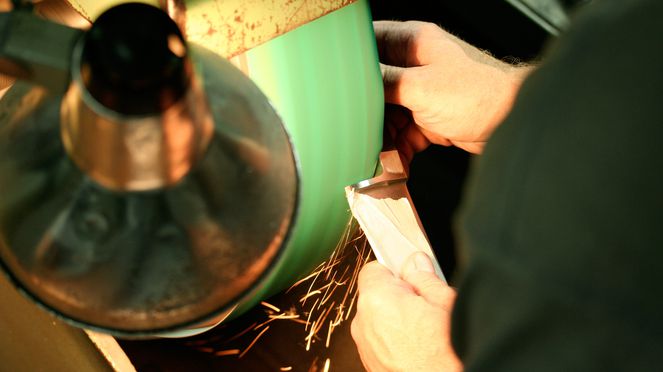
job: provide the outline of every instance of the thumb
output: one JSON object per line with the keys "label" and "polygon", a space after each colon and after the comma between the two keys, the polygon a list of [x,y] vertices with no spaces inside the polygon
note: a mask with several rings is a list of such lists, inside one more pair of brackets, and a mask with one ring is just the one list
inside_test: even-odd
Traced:
{"label": "thumb", "polygon": [[422,252],[416,252],[408,257],[404,264],[401,277],[405,281],[412,286],[416,293],[430,303],[436,306],[443,307],[447,309],[451,309],[456,295],[455,290],[449,286],[436,275],[432,262],[428,255]]}

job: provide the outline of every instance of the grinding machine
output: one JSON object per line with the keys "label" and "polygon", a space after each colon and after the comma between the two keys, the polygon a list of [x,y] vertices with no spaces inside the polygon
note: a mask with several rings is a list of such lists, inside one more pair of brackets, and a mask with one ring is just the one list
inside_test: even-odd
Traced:
{"label": "grinding machine", "polygon": [[203,332],[230,316],[236,316],[305,275],[334,250],[351,220],[342,187],[372,175],[380,148],[383,105],[382,85],[368,3],[364,0],[253,1],[233,0],[164,0],[125,4],[120,1],[70,0],[81,17],[81,30],[36,17],[29,7],[0,14],[0,71],[17,78],[0,101],[0,266],[17,288],[38,305],[77,326],[123,336],[183,336]]}

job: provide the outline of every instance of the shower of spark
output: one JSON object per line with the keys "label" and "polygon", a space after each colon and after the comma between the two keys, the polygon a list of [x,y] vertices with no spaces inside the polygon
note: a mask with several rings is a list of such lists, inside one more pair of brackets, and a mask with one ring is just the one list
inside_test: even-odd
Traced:
{"label": "shower of spark", "polygon": [[[372,252],[363,233],[358,229],[355,221],[351,220],[347,225],[343,235],[330,257],[305,277],[293,284],[285,293],[287,294],[304,293],[289,304],[279,304],[281,307],[265,301],[260,302],[264,313],[264,320],[253,323],[233,336],[225,340],[225,344],[240,339],[249,334],[254,334],[252,340],[245,347],[222,350],[210,346],[211,342],[218,341],[219,337],[203,340],[189,342],[196,350],[219,356],[235,356],[242,359],[263,338],[274,322],[294,322],[303,326],[303,339],[305,351],[311,351],[312,344],[323,343],[325,348],[329,350],[333,337],[334,330],[345,321],[349,320],[357,298],[357,280],[359,272],[365,263],[371,259]],[[321,355],[316,355],[308,371],[330,371],[331,359],[327,357],[321,369],[318,365]],[[279,370],[284,371],[293,370],[292,366],[286,364]]]}
{"label": "shower of spark", "polygon": [[[329,347],[334,329],[350,317],[357,295],[356,281],[361,267],[371,258],[371,251],[363,234],[352,239],[351,232],[355,230],[352,221],[347,227],[343,238],[328,260],[319,265],[310,275],[295,283],[289,290],[309,282],[308,291],[299,299],[303,312],[308,316],[304,326],[307,333],[305,337],[307,351],[309,351],[312,343],[324,340],[326,349]],[[345,262],[346,255],[352,253],[356,254],[354,261],[349,263]],[[342,291],[342,297],[338,296],[332,300],[334,294],[337,290]],[[347,252],[353,248],[356,252]],[[326,327],[326,332],[321,331]],[[306,306],[307,302],[312,305]]]}

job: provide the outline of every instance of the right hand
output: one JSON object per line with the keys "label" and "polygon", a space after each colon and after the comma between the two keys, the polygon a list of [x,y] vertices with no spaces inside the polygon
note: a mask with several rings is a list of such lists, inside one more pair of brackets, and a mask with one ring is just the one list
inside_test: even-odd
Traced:
{"label": "right hand", "polygon": [[456,297],[456,291],[436,276],[430,259],[423,252],[416,252],[405,262],[401,278],[396,277],[390,270],[376,261],[370,262],[363,267],[358,278],[358,290],[357,311],[351,326],[351,333],[365,368],[369,371],[462,371],[463,367],[451,345],[450,334],[451,311]]}
{"label": "right hand", "polygon": [[402,22],[388,21],[375,21],[374,25],[384,83],[386,107],[385,128],[408,163],[415,153],[424,150],[430,143],[448,146],[454,145],[472,153],[481,153],[488,138],[510,110],[521,83],[530,69],[526,67],[516,67],[501,61],[451,35],[434,24],[415,21]]}

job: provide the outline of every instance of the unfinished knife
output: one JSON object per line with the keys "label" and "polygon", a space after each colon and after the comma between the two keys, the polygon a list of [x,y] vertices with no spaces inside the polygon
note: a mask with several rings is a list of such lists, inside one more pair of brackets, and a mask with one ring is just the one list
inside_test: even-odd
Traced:
{"label": "unfinished knife", "polygon": [[419,251],[423,252],[430,257],[438,277],[445,281],[444,276],[432,250],[413,204],[406,185],[407,175],[397,150],[381,151],[380,158],[381,173],[377,176],[346,187],[345,192],[351,210],[365,234],[378,261],[392,271],[395,275],[400,277],[406,259],[413,253]]}

